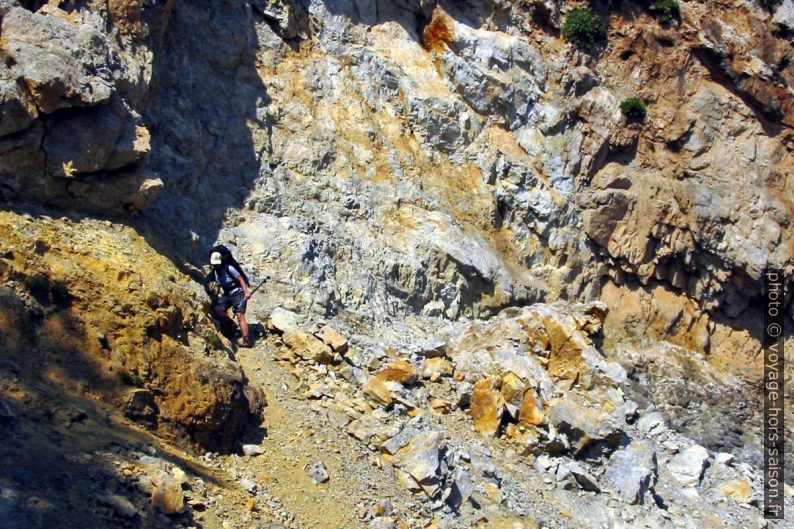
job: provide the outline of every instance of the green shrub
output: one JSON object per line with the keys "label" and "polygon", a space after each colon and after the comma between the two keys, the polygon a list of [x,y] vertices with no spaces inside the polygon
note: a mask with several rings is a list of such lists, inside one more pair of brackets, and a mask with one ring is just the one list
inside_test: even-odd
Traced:
{"label": "green shrub", "polygon": [[680,7],[677,0],[657,0],[652,7],[656,18],[662,24],[670,23],[674,18],[678,19],[680,15]]}
{"label": "green shrub", "polygon": [[621,102],[620,107],[627,120],[632,121],[641,122],[645,119],[647,112],[644,102],[639,97],[630,97]]}
{"label": "green shrub", "polygon": [[25,285],[29,292],[39,301],[46,299],[50,289],[50,282],[48,277],[44,274],[38,274],[26,278]]}
{"label": "green shrub", "polygon": [[575,44],[581,48],[590,51],[599,44],[605,42],[607,34],[604,22],[594,13],[588,9],[578,8],[571,11],[566,18],[561,30],[563,36],[566,40]]}
{"label": "green shrub", "polygon": [[71,299],[71,295],[66,284],[60,281],[56,281],[51,284],[50,288],[50,292],[53,300],[56,304],[63,305],[67,304]]}
{"label": "green shrub", "polygon": [[212,348],[217,350],[223,348],[223,345],[218,335],[214,333],[211,333],[208,338],[208,342]]}

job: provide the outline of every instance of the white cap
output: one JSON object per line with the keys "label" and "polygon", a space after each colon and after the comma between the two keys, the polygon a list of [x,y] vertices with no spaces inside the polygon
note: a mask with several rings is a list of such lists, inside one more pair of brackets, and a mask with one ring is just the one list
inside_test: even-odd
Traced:
{"label": "white cap", "polygon": [[217,252],[212,252],[210,258],[210,264],[215,265],[220,265],[222,262],[222,258],[221,253]]}

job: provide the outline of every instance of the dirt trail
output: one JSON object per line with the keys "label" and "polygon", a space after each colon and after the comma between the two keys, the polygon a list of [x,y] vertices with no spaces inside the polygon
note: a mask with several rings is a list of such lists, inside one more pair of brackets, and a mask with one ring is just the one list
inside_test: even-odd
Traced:
{"label": "dirt trail", "polygon": [[[379,499],[387,498],[396,503],[400,498],[410,503],[410,493],[398,487],[390,476],[372,462],[366,448],[330,421],[322,401],[301,399],[291,388],[295,382],[287,367],[274,361],[275,352],[269,342],[261,341],[255,349],[238,350],[238,359],[251,383],[264,391],[268,404],[261,429],[265,435],[261,442],[264,454],[241,461],[240,470],[244,473],[254,474],[267,491],[282,502],[285,510],[294,515],[295,526],[320,529],[366,527],[367,523],[361,519],[368,512],[373,512]],[[304,467],[321,460],[330,475],[329,481],[316,486]]]}

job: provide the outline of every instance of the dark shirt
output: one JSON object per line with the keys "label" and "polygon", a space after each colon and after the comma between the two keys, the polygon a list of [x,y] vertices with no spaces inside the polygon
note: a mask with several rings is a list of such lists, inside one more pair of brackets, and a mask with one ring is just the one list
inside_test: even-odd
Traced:
{"label": "dark shirt", "polygon": [[233,268],[225,265],[218,268],[214,268],[205,279],[205,290],[209,290],[209,284],[216,281],[222,289],[225,295],[230,295],[235,294],[242,290],[238,279],[241,275]]}

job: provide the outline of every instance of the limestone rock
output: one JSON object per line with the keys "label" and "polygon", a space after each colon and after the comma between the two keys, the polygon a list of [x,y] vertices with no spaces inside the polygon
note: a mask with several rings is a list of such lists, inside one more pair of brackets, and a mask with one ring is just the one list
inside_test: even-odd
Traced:
{"label": "limestone rock", "polygon": [[396,360],[377,373],[376,378],[385,382],[397,382],[404,385],[410,385],[416,382],[417,378],[417,375],[411,364],[404,360]]}
{"label": "limestone rock", "polygon": [[244,475],[239,481],[240,486],[245,490],[251,494],[255,494],[258,488],[256,480],[253,476],[249,475]]}
{"label": "limestone rock", "polygon": [[408,349],[409,352],[416,354],[429,359],[446,356],[447,352],[447,343],[443,341],[435,341],[433,342],[428,342],[413,346]]}
{"label": "limestone rock", "polygon": [[568,437],[575,452],[580,453],[593,443],[605,443],[613,446],[617,444],[625,426],[624,418],[615,413],[607,413],[600,408],[593,406],[586,406],[569,397],[563,397],[549,402],[547,414],[550,423],[554,426],[556,430]]}
{"label": "limestone rock", "polygon": [[524,392],[518,418],[520,424],[524,426],[538,426],[542,424],[544,419],[544,415],[539,402],[537,395],[533,389],[529,389]]}
{"label": "limestone rock", "polygon": [[242,447],[243,454],[249,456],[255,456],[260,455],[264,453],[264,449],[260,445],[252,444],[243,444]]}
{"label": "limestone rock", "polygon": [[0,399],[0,422],[7,423],[12,422],[16,417],[14,411],[10,404],[4,400]]}
{"label": "limestone rock", "polygon": [[313,482],[317,485],[326,482],[330,477],[328,472],[324,464],[320,460],[307,465],[306,470]]}
{"label": "limestone rock", "polygon": [[76,116],[58,114],[50,120],[47,134],[43,146],[47,153],[47,170],[50,175],[67,178],[73,178],[83,173],[93,173],[101,170],[112,171],[134,164],[143,160],[150,148],[148,133],[142,123],[120,99],[115,98],[108,104],[86,109]]}
{"label": "limestone rock", "polygon": [[153,393],[145,389],[137,389],[130,392],[125,405],[125,414],[129,417],[138,420],[151,421],[155,420],[159,411]]}
{"label": "limestone rock", "polygon": [[[211,327],[193,301],[198,295],[194,282],[178,270],[170,259],[158,254],[134,228],[86,217],[75,221],[45,217],[34,218],[0,211],[0,247],[27,248],[36,245],[59,250],[48,252],[47,264],[28,262],[26,266],[7,259],[0,260],[0,281],[6,284],[11,273],[22,277],[40,273],[62,282],[72,297],[69,307],[47,315],[38,323],[29,320],[22,305],[16,314],[15,296],[6,298],[0,288],[1,314],[7,311],[28,330],[21,334],[5,324],[1,334],[15,343],[0,343],[10,361],[28,362],[34,359],[45,367],[49,361],[43,352],[28,342],[27,333],[38,328],[59,328],[63,331],[47,333],[39,340],[39,348],[81,350],[81,360],[71,363],[72,373],[88,373],[98,369],[125,375],[113,377],[110,394],[119,396],[107,402],[146,420],[150,427],[211,450],[230,450],[249,417],[245,378],[239,365],[229,360],[209,357],[172,337],[169,333],[211,333]],[[169,332],[161,332],[158,311],[172,314]],[[93,303],[93,293],[100,293],[113,303]],[[135,266],[130,263],[144,263],[148,266]]]}
{"label": "limestone rock", "polygon": [[579,464],[574,461],[569,461],[559,465],[556,474],[557,481],[564,488],[570,488],[574,487],[593,492],[600,492],[600,487],[597,480]]}
{"label": "limestone rock", "polygon": [[297,328],[297,314],[291,311],[286,310],[280,307],[274,309],[267,321],[267,325],[270,330],[273,330],[283,334],[287,331]]}
{"label": "limestone rock", "polygon": [[615,452],[611,457],[603,477],[604,481],[614,488],[619,495],[631,504],[642,503],[646,492],[654,485],[658,471],[656,455],[649,443],[645,441],[635,441],[626,448]]}
{"label": "limestone rock", "polygon": [[441,357],[430,357],[425,363],[422,373],[422,378],[429,379],[432,381],[436,381],[443,376],[452,376],[453,372],[453,366],[449,361]]}
{"label": "limestone rock", "polygon": [[381,378],[375,376],[369,378],[362,388],[364,394],[374,399],[385,406],[391,405],[393,398],[391,391]]}
{"label": "limestone rock", "polygon": [[348,348],[348,340],[331,326],[325,325],[316,336],[327,345],[336,353],[343,354],[347,352]]}
{"label": "limestone rock", "polygon": [[697,486],[700,482],[704,470],[708,461],[708,452],[704,447],[697,445],[693,445],[676,455],[667,465],[667,469],[671,474],[677,483],[683,487]]}
{"label": "limestone rock", "polygon": [[372,438],[376,435],[383,425],[378,419],[371,414],[365,414],[349,423],[347,427],[347,432],[357,439],[365,443],[369,443]]}
{"label": "limestone rock", "polygon": [[294,354],[303,359],[309,361],[324,364],[331,364],[334,360],[334,356],[332,350],[325,344],[317,338],[296,328],[291,328],[286,330],[282,336],[282,340],[291,350]]}
{"label": "limestone rock", "polygon": [[637,422],[637,426],[642,433],[647,436],[655,436],[667,430],[662,414],[659,412],[652,412],[647,414],[643,414]]}
{"label": "limestone rock", "polygon": [[473,420],[475,429],[478,433],[488,436],[496,436],[498,432],[501,419],[504,408],[504,399],[499,391],[495,387],[495,381],[492,379],[485,379],[479,381],[474,385],[469,412]]}
{"label": "limestone rock", "polygon": [[2,32],[4,36],[3,47],[5,54],[14,60],[18,72],[24,80],[38,107],[45,113],[51,113],[58,109],[78,105],[94,105],[107,101],[114,90],[114,84],[108,70],[104,67],[108,51],[106,42],[99,29],[100,20],[95,19],[88,24],[77,24],[69,21],[64,17],[50,16],[40,13],[33,13],[21,7],[14,7],[3,17]]}
{"label": "limestone rock", "polygon": [[413,437],[409,443],[394,455],[393,464],[398,468],[410,475],[421,488],[432,498],[440,488],[440,454],[443,436],[439,431],[424,431]]}
{"label": "limestone rock", "polygon": [[97,499],[102,503],[111,507],[120,515],[127,518],[132,518],[138,515],[138,511],[134,505],[125,497],[117,494],[108,493],[106,494],[98,494]]}
{"label": "limestone rock", "polygon": [[151,505],[165,514],[177,514],[183,512],[185,508],[185,500],[181,485],[175,478],[166,472],[160,471],[154,478],[152,482],[153,488],[151,495]]}
{"label": "limestone rock", "polygon": [[518,418],[519,412],[520,411],[525,390],[525,382],[511,372],[503,376],[501,381],[500,390],[507,410],[513,418]]}
{"label": "limestone rock", "polygon": [[753,490],[750,482],[745,479],[732,481],[723,483],[719,488],[724,495],[739,502],[746,503],[750,503],[753,498]]}

